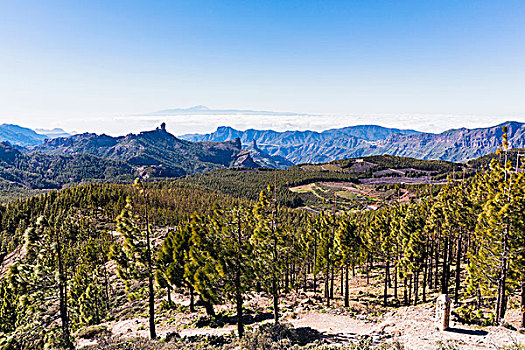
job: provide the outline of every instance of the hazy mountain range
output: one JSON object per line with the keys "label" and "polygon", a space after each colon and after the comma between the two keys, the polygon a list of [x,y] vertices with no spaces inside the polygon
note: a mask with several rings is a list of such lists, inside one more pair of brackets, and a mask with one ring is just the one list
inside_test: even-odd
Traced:
{"label": "hazy mountain range", "polygon": [[31,129],[11,124],[0,124],[0,142],[9,142],[10,144],[24,147],[33,146],[40,144],[46,139],[57,137],[66,137],[71,135],[59,128],[57,128],[50,130],[40,129],[36,131]]}
{"label": "hazy mountain range", "polygon": [[241,131],[228,127],[220,127],[212,134],[191,134],[180,136],[184,139],[194,141],[223,141],[238,137],[245,145],[255,139],[259,148],[272,156],[284,157],[295,164],[325,162],[337,159],[386,154],[430,160],[465,161],[496,151],[501,144],[502,125],[509,125],[509,145],[514,148],[520,148],[525,146],[525,127],[523,123],[515,122],[507,122],[496,126],[487,128],[469,129],[464,128],[449,130],[439,134],[427,133],[410,130],[391,129],[373,125],[366,125],[327,130],[322,132],[304,131],[294,131],[278,132],[270,130],[252,130]]}
{"label": "hazy mountain range", "polygon": [[[117,137],[88,133],[52,138],[15,125],[0,125],[0,139],[7,142],[0,142],[0,190],[9,192],[17,190],[59,188],[67,184],[98,181],[129,181],[139,175],[159,178],[172,177],[204,172],[211,169],[236,167],[247,168],[267,167],[284,169],[295,164],[313,162],[325,162],[338,159],[384,154],[425,159],[464,161],[495,152],[501,143],[502,125],[487,128],[450,130],[439,134],[424,133],[412,130],[391,129],[372,125],[366,125],[327,130],[323,132],[303,131],[278,132],[270,130],[252,130],[241,131],[228,127],[219,127],[215,133],[200,135],[196,134],[177,137],[166,131],[164,124],[154,130]],[[508,122],[509,143],[512,148],[523,148],[525,144],[525,124],[517,122]],[[60,135],[64,130],[55,130],[55,135]]]}
{"label": "hazy mountain range", "polygon": [[[10,124],[2,124],[0,128],[0,141],[8,142],[20,153],[29,164],[40,162],[51,164],[58,159],[50,160],[44,156],[66,156],[89,155],[113,162],[122,162],[122,164],[105,164],[117,175],[145,172],[158,177],[169,177],[197,173],[216,168],[239,167],[255,167],[286,168],[294,164],[327,162],[338,159],[387,154],[407,157],[453,161],[465,161],[495,152],[501,142],[501,125],[487,128],[471,129],[453,129],[439,134],[425,133],[412,130],[395,129],[372,125],[354,126],[320,132],[308,131],[291,131],[281,132],[251,129],[242,131],[227,127],[219,127],[215,132],[208,134],[192,134],[176,137],[166,131],[164,125],[156,130],[116,137],[87,133],[68,136],[62,129],[47,130],[48,135],[38,133],[33,130]],[[525,147],[525,125],[518,122],[503,123],[509,126],[509,140],[512,148]],[[14,148],[6,143],[4,153],[14,152]],[[89,158],[78,158],[85,163]],[[24,161],[20,162],[26,170]],[[96,178],[103,178],[99,173]],[[40,158],[34,157],[38,153]]]}
{"label": "hazy mountain range", "polygon": [[250,110],[228,109],[211,109],[207,107],[202,105],[185,108],[179,108],[162,110],[141,115],[153,116],[157,116],[194,115],[254,115],[263,116],[261,115],[270,116],[295,116],[306,115],[304,114],[285,112],[264,111]]}

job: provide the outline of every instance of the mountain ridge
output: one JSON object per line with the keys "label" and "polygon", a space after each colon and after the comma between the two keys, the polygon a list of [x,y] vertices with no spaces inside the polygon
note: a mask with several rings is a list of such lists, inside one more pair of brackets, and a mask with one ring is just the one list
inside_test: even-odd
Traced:
{"label": "mountain ridge", "polygon": [[509,126],[509,141],[512,147],[525,147],[525,124],[515,121],[509,121],[492,127],[471,129],[465,128],[451,129],[438,134],[399,129],[387,128],[375,125],[365,125],[336,129],[330,129],[322,132],[308,131],[289,131],[279,132],[271,130],[262,130],[248,129],[244,131],[237,130],[230,127],[219,127],[215,132],[208,134],[188,134],[179,137],[191,140],[226,140],[230,137],[239,137],[244,144],[255,140],[261,149],[270,155],[284,157],[295,164],[306,163],[321,163],[340,159],[385,154],[429,160],[440,160],[464,162],[496,151],[501,142],[501,128],[504,124]]}
{"label": "mountain ridge", "polygon": [[[84,133],[65,138],[58,138],[50,140],[45,140],[42,144],[32,147],[29,151],[55,155],[89,154],[107,159],[123,161],[137,167],[148,167],[156,169],[169,177],[185,175],[222,167],[255,167],[259,166],[242,150],[240,140],[235,139],[223,142],[192,142],[180,139],[167,132],[163,123],[159,128],[149,131],[144,131],[137,134],[128,134],[124,136],[113,137],[104,134]],[[156,171],[155,175],[159,175]]]}

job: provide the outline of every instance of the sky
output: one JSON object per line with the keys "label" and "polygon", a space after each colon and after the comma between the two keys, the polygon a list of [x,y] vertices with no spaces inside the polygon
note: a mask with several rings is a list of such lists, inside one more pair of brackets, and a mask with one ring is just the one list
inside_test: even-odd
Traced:
{"label": "sky", "polygon": [[[380,1],[349,0],[345,1],[273,1],[200,1],[108,1],[0,0],[0,122],[35,128],[63,128],[69,131],[125,134],[154,127],[164,120],[174,134],[212,131],[221,124],[239,128],[308,129],[318,130],[358,124],[372,124],[434,132],[461,127],[483,127],[509,120],[525,121],[525,1],[448,0]],[[152,117],[151,112],[173,108],[185,108],[202,104],[212,109],[242,109],[298,113],[298,115],[201,115]]]}

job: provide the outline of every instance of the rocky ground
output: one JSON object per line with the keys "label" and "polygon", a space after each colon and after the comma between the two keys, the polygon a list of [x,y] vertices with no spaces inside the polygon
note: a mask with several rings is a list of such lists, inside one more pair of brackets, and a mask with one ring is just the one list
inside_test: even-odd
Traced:
{"label": "rocky ground", "polygon": [[[454,345],[459,349],[497,349],[515,344],[525,344],[525,332],[513,330],[503,327],[486,327],[472,326],[453,322],[450,329],[444,332],[437,329],[434,316],[434,302],[429,302],[415,306],[394,308],[381,312],[375,309],[359,310],[359,305],[355,304],[349,310],[336,305],[330,308],[323,306],[313,297],[313,293],[301,293],[283,301],[283,321],[296,328],[307,327],[319,332],[326,343],[334,345],[347,345],[365,337],[372,338],[375,344],[396,340],[403,344],[406,349],[415,350],[435,349],[439,343]],[[206,325],[206,317],[200,309],[197,313],[165,312],[159,315],[157,331],[160,338],[165,338],[175,334],[185,337],[200,335],[225,335],[236,332],[236,323],[225,321],[225,324]],[[102,325],[115,336],[124,337],[149,337],[148,322],[146,315],[110,322]],[[253,295],[247,303],[248,309],[258,310],[258,314],[263,314],[262,320],[247,326],[254,327],[266,322],[272,322],[270,312],[264,312],[263,307],[270,304],[270,300],[264,295]],[[78,347],[94,344],[93,339],[80,339]],[[221,315],[231,313],[230,307],[226,305],[217,310]],[[188,304],[183,295],[177,295],[176,303]],[[518,316],[517,312],[511,312],[509,318]]]}

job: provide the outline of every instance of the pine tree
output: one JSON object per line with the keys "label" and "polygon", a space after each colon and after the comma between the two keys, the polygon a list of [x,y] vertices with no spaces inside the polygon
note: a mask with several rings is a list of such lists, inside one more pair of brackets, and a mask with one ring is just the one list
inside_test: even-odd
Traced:
{"label": "pine tree", "polygon": [[362,247],[363,243],[361,238],[357,231],[356,223],[347,216],[340,221],[340,224],[336,233],[335,240],[336,250],[339,262],[343,266],[345,271],[344,304],[345,307],[349,307],[349,268],[353,268],[361,262],[362,254]]}
{"label": "pine tree", "polygon": [[209,316],[216,317],[213,305],[221,301],[222,297],[216,287],[219,283],[220,277],[217,264],[218,260],[217,252],[214,248],[218,243],[212,234],[211,221],[201,217],[197,214],[193,214],[190,224],[191,233],[189,239],[189,248],[186,256],[186,260],[184,278],[188,280],[204,305],[206,311]]}
{"label": "pine tree", "polygon": [[168,300],[170,300],[170,291],[172,286],[188,288],[190,296],[190,311],[195,312],[194,301],[194,288],[190,280],[185,276],[186,266],[189,262],[188,256],[192,229],[190,223],[183,225],[179,225],[176,231],[170,231],[160,247],[157,259],[158,267],[156,273],[156,280],[161,287],[168,289]]}
{"label": "pine tree", "polygon": [[216,266],[223,281],[225,293],[227,297],[235,302],[237,315],[237,326],[239,338],[244,335],[243,311],[243,302],[245,295],[249,290],[253,283],[254,273],[254,262],[252,258],[252,254],[253,248],[249,240],[250,236],[252,235],[251,228],[253,224],[251,215],[244,208],[237,208],[230,210],[216,210],[212,223],[218,244],[214,247],[218,257]]}
{"label": "pine tree", "polygon": [[[257,254],[256,259],[259,259],[258,264],[257,273],[260,280],[264,282],[263,284],[272,296],[273,304],[274,320],[275,324],[279,323],[279,304],[280,288],[279,283],[281,275],[281,249],[283,245],[283,233],[278,221],[279,216],[275,193],[275,191],[273,201],[270,197],[271,189],[269,186],[267,191],[261,191],[258,202],[253,209],[253,213],[256,224],[251,240],[256,250]],[[268,275],[270,278],[270,284],[266,283]]]}
{"label": "pine tree", "polygon": [[409,291],[414,290],[414,304],[417,304],[418,300],[419,280],[419,276],[426,258],[426,237],[424,233],[424,225],[425,221],[422,210],[415,204],[413,204],[408,207],[407,213],[402,223],[402,231],[404,252],[404,256],[403,260],[405,268],[405,273],[407,273],[409,278],[414,282],[413,287],[411,284]]}
{"label": "pine tree", "polygon": [[87,266],[86,264],[82,264],[77,267],[76,273],[72,277],[69,289],[69,297],[71,301],[71,316],[73,323],[78,327],[86,325],[94,325],[101,322],[105,312],[107,300],[104,294],[103,287],[100,283],[97,278],[100,274],[97,267]]}
{"label": "pine tree", "polygon": [[383,305],[387,307],[388,297],[388,288],[390,276],[390,264],[394,250],[394,237],[390,228],[389,216],[382,212],[377,212],[369,227],[370,239],[376,242],[380,242],[378,252],[384,262],[385,266],[383,297]]}
{"label": "pine tree", "polygon": [[148,194],[143,184],[137,179],[134,184],[138,189],[144,200],[144,215],[142,221],[139,215],[134,214],[131,197],[127,197],[126,206],[117,218],[117,232],[122,235],[124,241],[122,245],[118,243],[112,246],[110,256],[118,265],[118,274],[128,285],[131,279],[142,281],[147,280],[148,288],[149,321],[150,331],[150,339],[156,339],[154,300],[154,288],[153,284],[155,269],[152,253],[151,234],[151,228],[149,223],[148,202]]}
{"label": "pine tree", "polygon": [[[68,311],[68,302],[66,293],[67,283],[63,259],[64,254],[61,233],[70,221],[62,216],[58,216],[55,222],[50,222],[46,217],[39,217],[35,225],[27,229],[24,235],[24,249],[26,253],[24,261],[11,266],[8,273],[10,288],[20,296],[20,302],[24,312],[23,329],[17,330],[20,336],[20,345],[28,347],[39,346],[44,343],[50,343],[72,349],[72,343],[70,337],[70,321]],[[61,322],[61,334],[57,336],[51,333],[45,333],[46,328],[55,322],[57,315]],[[46,307],[49,307],[48,302],[57,302],[59,306],[58,314],[50,314],[45,312]]]}
{"label": "pine tree", "polygon": [[326,301],[326,305],[329,306],[331,297],[330,288],[330,275],[335,259],[334,230],[336,226],[335,216],[324,213],[323,211],[316,221],[315,228],[317,230],[319,239],[319,244],[317,252],[316,265],[316,270],[320,272],[322,271],[324,276],[324,296]]}
{"label": "pine tree", "polygon": [[469,273],[470,291],[475,287],[481,288],[482,296],[490,296],[495,291],[497,296],[495,308],[495,320],[498,324],[503,320],[506,310],[509,290],[518,285],[523,275],[522,254],[525,245],[523,235],[525,228],[522,214],[525,210],[524,191],[525,181],[523,173],[511,174],[510,162],[504,168],[494,161],[491,166],[491,170],[482,178],[485,184],[485,189],[488,193],[487,200],[482,209],[475,232],[475,239],[476,245],[472,247],[470,254]]}
{"label": "pine tree", "polygon": [[5,280],[0,283],[0,333],[9,333],[15,330],[16,326],[17,316],[17,297]]}
{"label": "pine tree", "polygon": [[175,240],[173,232],[169,232],[163,242],[158,252],[157,258],[156,260],[157,264],[157,268],[155,272],[155,280],[161,288],[166,288],[167,292],[167,297],[170,308],[172,304],[171,293],[172,287],[175,282],[176,278],[172,270],[175,268],[174,254],[175,246]]}

